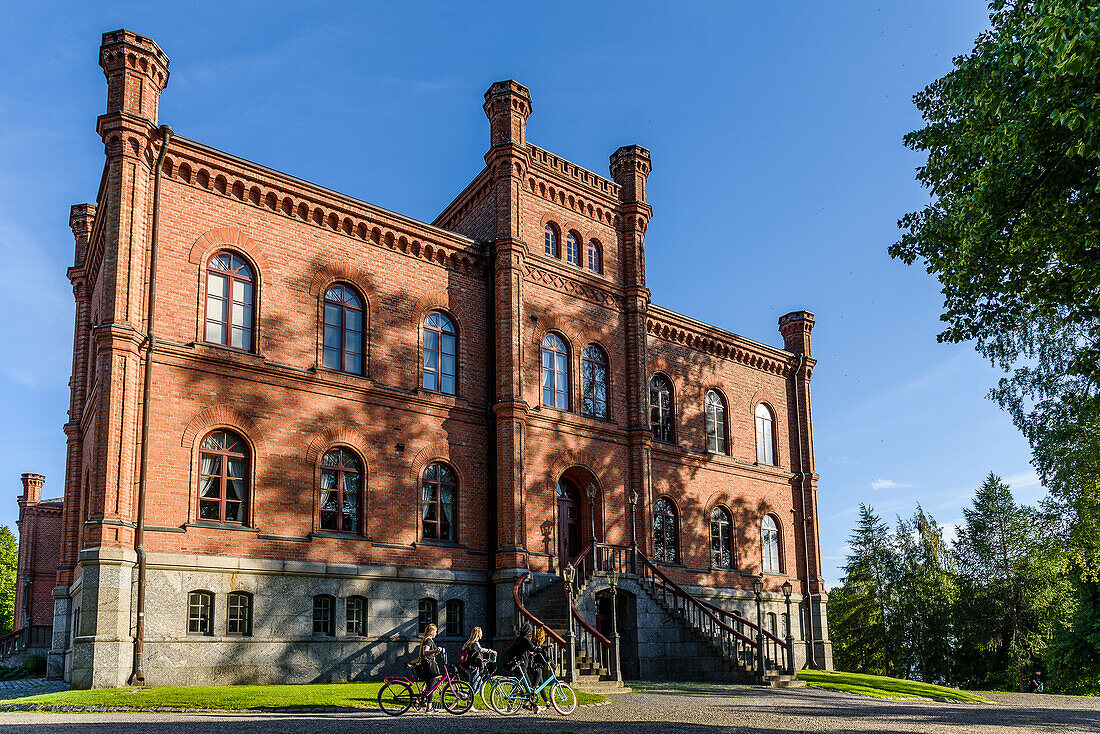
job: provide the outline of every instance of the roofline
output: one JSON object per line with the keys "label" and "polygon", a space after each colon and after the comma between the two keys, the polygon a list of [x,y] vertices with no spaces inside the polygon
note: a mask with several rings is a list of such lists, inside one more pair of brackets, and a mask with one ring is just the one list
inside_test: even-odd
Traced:
{"label": "roofline", "polygon": [[720,335],[738,342],[746,343],[750,346],[768,353],[778,358],[787,359],[798,357],[795,353],[763,343],[706,323],[659,305],[650,303],[650,311],[660,312],[684,321],[702,330],[716,332]]}
{"label": "roofline", "polygon": [[274,178],[283,180],[304,188],[311,189],[323,195],[344,201],[354,205],[376,212],[385,217],[391,217],[410,226],[425,228],[436,234],[470,246],[476,246],[476,241],[465,236],[393,211],[278,170],[229,153],[178,134],[174,134],[169,149],[178,142],[205,153],[245,167],[249,167]]}

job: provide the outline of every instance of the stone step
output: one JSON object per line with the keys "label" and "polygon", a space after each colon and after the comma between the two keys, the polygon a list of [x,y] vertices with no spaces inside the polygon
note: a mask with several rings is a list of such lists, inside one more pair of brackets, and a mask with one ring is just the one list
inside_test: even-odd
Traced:
{"label": "stone step", "polygon": [[632,689],[616,681],[584,681],[578,680],[571,684],[576,690],[601,695],[614,695],[631,693]]}

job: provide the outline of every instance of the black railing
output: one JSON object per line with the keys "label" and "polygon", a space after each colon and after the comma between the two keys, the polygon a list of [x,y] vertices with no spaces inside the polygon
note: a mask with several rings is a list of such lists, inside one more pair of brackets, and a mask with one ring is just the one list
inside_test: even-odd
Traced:
{"label": "black railing", "polygon": [[49,648],[52,643],[52,625],[33,625],[12,632],[0,638],[0,657],[9,657],[30,648]]}

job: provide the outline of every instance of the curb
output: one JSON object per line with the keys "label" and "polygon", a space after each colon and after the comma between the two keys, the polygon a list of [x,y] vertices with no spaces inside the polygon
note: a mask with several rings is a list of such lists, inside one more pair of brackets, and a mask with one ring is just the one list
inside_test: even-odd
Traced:
{"label": "curb", "polygon": [[[0,714],[15,712],[80,713],[140,713],[144,712],[165,713],[212,713],[235,714],[270,713],[349,713],[382,712],[377,708],[361,708],[332,706],[314,707],[259,707],[244,709],[222,709],[171,707],[84,706],[49,704],[12,704],[0,706]],[[578,704],[576,708],[590,708],[612,705],[614,701],[609,700],[601,702]],[[492,713],[489,709],[483,710]]]}

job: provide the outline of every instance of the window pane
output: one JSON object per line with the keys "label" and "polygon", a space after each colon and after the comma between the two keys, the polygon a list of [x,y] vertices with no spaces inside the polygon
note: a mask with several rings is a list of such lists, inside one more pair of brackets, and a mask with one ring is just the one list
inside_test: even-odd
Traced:
{"label": "window pane", "polygon": [[361,352],[362,343],[361,342],[361,335],[359,332],[347,331],[345,333],[345,350],[350,353],[357,354]]}
{"label": "window pane", "polygon": [[346,359],[345,370],[350,373],[357,374],[362,374],[362,359],[360,355],[356,354],[346,354]]}
{"label": "window pane", "polygon": [[324,311],[325,316],[324,320],[326,325],[341,326],[342,324],[341,314],[342,310],[339,306],[331,304],[325,304]]}
{"label": "window pane", "polygon": [[338,350],[341,345],[341,329],[337,326],[326,324],[324,328],[324,344],[326,348],[333,348]]}
{"label": "window pane", "polygon": [[232,334],[231,345],[233,348],[245,350],[250,349],[251,345],[251,339],[250,330],[234,326],[232,329]]}
{"label": "window pane", "polygon": [[224,275],[216,274],[211,274],[208,279],[208,284],[207,288],[208,296],[217,296],[223,298],[227,296],[227,279]]}
{"label": "window pane", "polygon": [[425,371],[423,379],[423,388],[429,390],[438,390],[438,377],[436,373]]}
{"label": "window pane", "polygon": [[234,302],[232,309],[232,322],[235,327],[251,327],[251,306]]}
{"label": "window pane", "polygon": [[241,502],[233,502],[227,501],[225,504],[225,510],[226,514],[225,519],[226,522],[243,522],[242,507]]}
{"label": "window pane", "polygon": [[219,518],[220,507],[218,501],[200,501],[199,514],[200,519],[217,521]]}
{"label": "window pane", "polygon": [[345,311],[346,324],[346,328],[352,331],[362,332],[362,312],[349,309]]}
{"label": "window pane", "polygon": [[337,348],[326,347],[323,352],[324,357],[324,367],[331,369],[337,370],[341,368],[341,351]]}
{"label": "window pane", "polygon": [[440,391],[448,395],[454,395],[456,391],[455,388],[455,380],[453,376],[449,375],[445,375],[442,380]]}
{"label": "window pane", "polygon": [[252,303],[252,284],[238,280],[234,280],[232,288],[233,296],[233,300],[238,303],[248,304]]}

